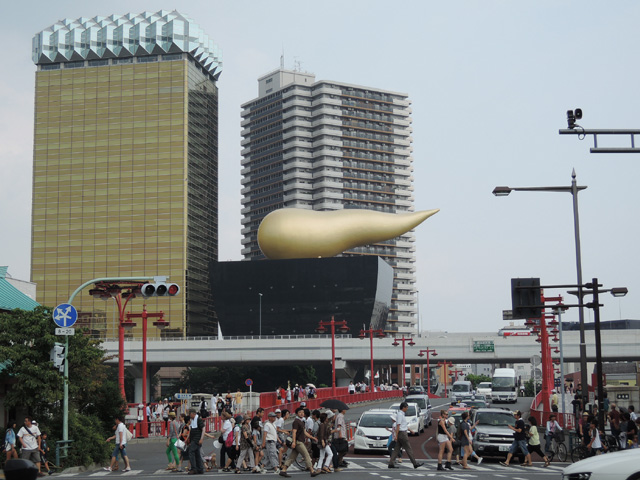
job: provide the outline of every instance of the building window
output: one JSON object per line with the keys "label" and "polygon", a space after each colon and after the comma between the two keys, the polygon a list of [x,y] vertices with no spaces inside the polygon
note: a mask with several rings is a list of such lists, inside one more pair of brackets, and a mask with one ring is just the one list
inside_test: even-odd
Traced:
{"label": "building window", "polygon": [[70,62],[65,64],[64,67],[66,69],[79,68],[84,67],[84,61],[79,61],[75,62]]}
{"label": "building window", "polygon": [[106,59],[102,60],[90,60],[88,63],[90,67],[95,66],[104,66],[109,65],[109,61]]}
{"label": "building window", "polygon": [[54,64],[43,65],[41,66],[41,70],[56,70],[60,69],[60,64],[58,63]]}
{"label": "building window", "polygon": [[154,55],[155,56],[138,57],[138,63],[145,63],[154,62],[158,61],[158,57]]}
{"label": "building window", "polygon": [[127,58],[123,58],[113,59],[113,64],[129,64],[133,63],[133,57],[129,57]]}
{"label": "building window", "polygon": [[265,83],[267,83],[267,84],[272,82],[273,80],[273,78],[268,78],[270,79],[267,79]]}

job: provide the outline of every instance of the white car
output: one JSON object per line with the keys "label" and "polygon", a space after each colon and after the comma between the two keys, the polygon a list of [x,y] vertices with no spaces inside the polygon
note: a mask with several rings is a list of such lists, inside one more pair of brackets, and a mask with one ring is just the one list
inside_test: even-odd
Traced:
{"label": "white car", "polygon": [[[425,427],[424,422],[424,418],[421,414],[419,405],[415,403],[408,402],[408,408],[405,414],[408,425],[408,434],[420,435],[421,432],[423,432]],[[390,409],[395,411],[399,410],[400,403],[395,403],[390,406]]]}
{"label": "white car", "polygon": [[388,409],[372,409],[363,413],[357,423],[354,441],[354,453],[373,450],[387,450],[389,436],[391,435],[391,428],[394,422],[393,417],[395,417],[396,411]]}
{"label": "white car", "polygon": [[640,449],[630,449],[599,455],[582,460],[569,466],[563,470],[562,477],[563,480],[633,480],[640,478]]}
{"label": "white car", "polygon": [[485,395],[487,399],[491,398],[491,390],[492,385],[491,382],[480,382],[477,387],[476,392],[477,394],[481,394]]}

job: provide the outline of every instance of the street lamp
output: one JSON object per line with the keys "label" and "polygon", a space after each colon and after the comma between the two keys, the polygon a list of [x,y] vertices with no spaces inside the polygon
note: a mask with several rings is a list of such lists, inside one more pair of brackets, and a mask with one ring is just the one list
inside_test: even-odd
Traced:
{"label": "street lamp", "polygon": [[411,337],[404,337],[399,338],[394,338],[393,346],[397,346],[399,345],[398,341],[402,342],[402,353],[403,357],[402,368],[402,387],[406,387],[406,365],[405,346],[405,342],[408,342],[409,346],[414,346],[415,344]]}
{"label": "street lamp", "polygon": [[[142,327],[143,338],[142,365],[143,376],[142,381],[142,404],[146,406],[147,402],[147,318],[155,318],[159,319],[152,324],[161,329],[163,329],[169,326],[169,322],[164,319],[164,313],[161,311],[157,313],[148,313],[146,309],[146,304],[144,304],[142,313],[136,314],[130,313],[126,314],[127,319],[124,323],[122,327],[129,328],[135,327],[136,324],[132,322],[131,318],[141,318],[143,322]],[[146,413],[144,416],[143,414],[142,429],[142,436],[146,438],[149,433]]]}
{"label": "street lamp", "polygon": [[426,352],[427,358],[427,382],[428,390],[427,392],[429,397],[431,395],[430,382],[430,354],[433,354],[433,356],[437,356],[438,355],[435,349],[431,349],[427,348],[428,349],[421,349],[419,353],[418,352],[418,356],[423,357]]}
{"label": "street lamp", "polygon": [[[600,311],[599,296],[600,293],[608,293],[617,298],[625,296],[628,292],[627,287],[617,287],[609,289],[598,289],[602,285],[598,283],[598,278],[593,278],[591,283],[585,285],[586,289],[591,290],[583,293],[593,295],[593,301],[585,305],[594,310],[594,321],[596,356],[596,375],[598,379],[597,391],[598,395],[598,424],[600,429],[604,430],[604,394],[601,337]],[[576,292],[571,291],[570,294],[576,294],[580,295],[580,291]],[[582,296],[579,296],[580,303],[582,304]]]}
{"label": "street lamp", "polygon": [[370,385],[371,393],[375,392],[374,391],[375,380],[374,379],[374,367],[373,344],[373,336],[375,335],[379,338],[385,338],[386,336],[382,329],[371,329],[373,328],[366,329],[362,328],[358,336],[360,339],[364,339],[368,334],[370,339],[370,353],[371,357],[370,364]]}
{"label": "street lamp", "polygon": [[262,302],[262,298],[263,294],[262,293],[258,293],[259,297],[259,335],[261,338],[262,324],[262,305],[261,307]]}
{"label": "street lamp", "polygon": [[571,193],[573,198],[574,229],[578,293],[580,300],[578,309],[580,333],[580,361],[583,404],[586,404],[584,392],[588,389],[587,374],[586,343],[585,336],[584,309],[582,305],[582,290],[583,286],[582,277],[581,252],[578,206],[578,195],[579,191],[586,189],[586,186],[577,186],[575,168],[572,172],[572,181],[570,186],[526,187],[514,187],[498,186],[493,190],[493,194],[497,196],[507,196],[513,191],[555,192],[564,192]]}
{"label": "street lamp", "polygon": [[[321,334],[327,332],[327,327],[331,327],[332,351],[332,395],[335,399],[336,395],[336,387],[335,344],[335,331],[336,325],[341,333],[345,333],[349,331],[346,320],[335,322],[333,315],[330,321],[320,321],[318,326],[315,331]],[[260,298],[262,295],[260,293]]]}

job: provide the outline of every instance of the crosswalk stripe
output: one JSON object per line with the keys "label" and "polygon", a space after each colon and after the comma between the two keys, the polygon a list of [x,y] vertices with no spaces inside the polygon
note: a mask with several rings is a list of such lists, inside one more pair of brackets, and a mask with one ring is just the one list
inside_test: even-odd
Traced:
{"label": "crosswalk stripe", "polygon": [[365,469],[366,467],[362,465],[353,462],[349,462],[348,466],[346,468],[349,470]]}
{"label": "crosswalk stripe", "polygon": [[88,476],[94,477],[92,476],[105,476],[110,474],[112,472],[108,471],[98,471]]}
{"label": "crosswalk stripe", "polygon": [[165,469],[160,469],[154,472],[155,475],[161,474],[165,474],[170,472]]}
{"label": "crosswalk stripe", "polygon": [[71,477],[76,476],[79,474],[77,473],[69,473],[65,474],[60,474],[56,476],[58,477]]}
{"label": "crosswalk stripe", "polygon": [[383,462],[375,462],[369,461],[367,463],[377,468],[388,468],[388,464]]}

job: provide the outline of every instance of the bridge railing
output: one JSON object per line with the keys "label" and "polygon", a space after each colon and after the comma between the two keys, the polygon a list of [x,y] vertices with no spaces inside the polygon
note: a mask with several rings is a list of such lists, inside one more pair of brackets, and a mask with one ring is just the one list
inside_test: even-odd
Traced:
{"label": "bridge railing", "polygon": [[[331,338],[330,334],[303,334],[298,335],[289,335],[235,336],[225,336],[221,338],[214,336],[173,337],[147,338],[147,342],[154,342],[159,341],[163,342],[180,341],[215,341],[238,340],[278,340],[301,339],[308,339]],[[119,342],[118,338],[99,338],[104,342]],[[336,334],[335,338],[354,338],[352,335],[346,334]],[[142,341],[141,337],[132,339],[127,339],[127,341]]]}

